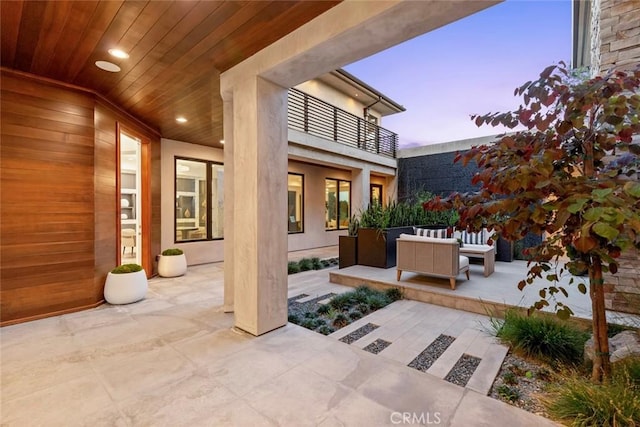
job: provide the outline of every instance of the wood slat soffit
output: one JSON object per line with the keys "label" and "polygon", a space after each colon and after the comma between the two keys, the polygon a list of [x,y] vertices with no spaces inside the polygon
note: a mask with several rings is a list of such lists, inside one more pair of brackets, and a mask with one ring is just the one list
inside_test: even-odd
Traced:
{"label": "wood slat soffit", "polygon": [[[219,74],[239,63],[340,2],[334,1],[109,1],[3,1],[1,5],[1,66],[30,73],[90,89],[98,93],[149,125],[159,130],[163,137],[217,147],[222,136],[222,103],[219,93]],[[95,62],[101,60],[112,62],[122,68],[120,73],[105,72],[96,67]],[[128,59],[113,58],[107,53],[110,48],[119,48],[130,54]],[[175,123],[176,116],[188,117],[187,124]]]}

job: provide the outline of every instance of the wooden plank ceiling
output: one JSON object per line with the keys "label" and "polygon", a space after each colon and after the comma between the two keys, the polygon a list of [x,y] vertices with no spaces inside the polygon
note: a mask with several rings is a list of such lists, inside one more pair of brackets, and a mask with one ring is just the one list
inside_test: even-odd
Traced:
{"label": "wooden plank ceiling", "polygon": [[[163,137],[209,146],[220,146],[219,141],[222,137],[222,103],[219,93],[219,73],[227,70],[337,4],[340,0],[312,1],[64,1],[3,1],[1,7],[1,66],[35,74],[93,90],[126,110],[147,124],[159,130]],[[97,68],[95,62],[100,60],[116,63],[122,71],[114,74]],[[128,59],[113,58],[107,51],[113,48],[118,48],[130,54]],[[181,125],[174,120],[178,116],[185,116],[189,121]]]}

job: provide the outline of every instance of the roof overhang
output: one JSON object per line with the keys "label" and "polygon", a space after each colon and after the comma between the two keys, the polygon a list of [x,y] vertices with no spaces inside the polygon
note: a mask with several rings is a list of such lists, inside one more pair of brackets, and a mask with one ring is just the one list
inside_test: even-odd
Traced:
{"label": "roof overhang", "polygon": [[357,99],[365,105],[370,106],[384,116],[406,111],[404,107],[374,88],[343,69],[336,69],[317,78],[319,80],[350,97]]}

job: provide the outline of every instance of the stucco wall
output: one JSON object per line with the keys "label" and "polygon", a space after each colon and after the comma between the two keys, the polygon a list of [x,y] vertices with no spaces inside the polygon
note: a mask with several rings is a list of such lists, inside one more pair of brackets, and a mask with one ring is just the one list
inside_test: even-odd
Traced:
{"label": "stucco wall", "polygon": [[[173,235],[175,209],[174,180],[174,172],[175,156],[223,163],[223,150],[166,139],[162,139],[162,197],[161,201],[162,219],[162,250],[173,247],[181,248],[185,253],[189,265],[223,261],[224,257],[224,240],[174,243]],[[352,171],[343,169],[339,169],[290,160],[287,171],[304,175],[304,233],[288,234],[288,250],[293,251],[334,245],[338,245],[338,236],[347,234],[347,230],[325,230],[325,178],[331,178],[352,181]],[[389,197],[389,183],[386,177],[371,175],[371,183],[383,185],[383,201]],[[352,197],[355,190],[352,185]]]}
{"label": "stucco wall", "polygon": [[[363,117],[363,111],[366,106],[352,97],[348,96],[332,87],[318,80],[314,79],[303,83],[295,87],[306,93],[342,109],[358,117]],[[382,118],[379,112],[375,110],[375,106],[370,109],[370,114],[378,118],[378,125],[382,127]]]}
{"label": "stucco wall", "polygon": [[161,210],[162,214],[161,235],[161,250],[169,248],[179,248],[184,251],[189,265],[193,265],[205,263],[223,261],[224,240],[178,243],[174,243],[175,200],[175,156],[180,157],[211,161],[223,163],[223,151],[215,148],[181,142],[168,139],[161,139],[162,154],[161,169],[162,183]]}

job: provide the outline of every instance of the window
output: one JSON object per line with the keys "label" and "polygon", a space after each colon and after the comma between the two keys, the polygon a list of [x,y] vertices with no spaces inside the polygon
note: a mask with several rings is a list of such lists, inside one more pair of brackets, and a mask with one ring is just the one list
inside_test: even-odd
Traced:
{"label": "window", "polygon": [[304,231],[303,225],[303,211],[304,189],[304,177],[300,174],[288,173],[288,229],[289,233],[300,233]]}
{"label": "window", "polygon": [[175,242],[210,240],[223,238],[223,165],[209,161],[189,159],[175,158]]}
{"label": "window", "polygon": [[378,205],[382,205],[382,185],[378,184],[371,184],[370,187],[370,202],[371,206]]}
{"label": "window", "polygon": [[341,180],[331,179],[325,179],[326,194],[325,197],[326,212],[325,216],[326,218],[325,225],[327,230],[344,229],[348,228],[350,213],[350,182]]}

